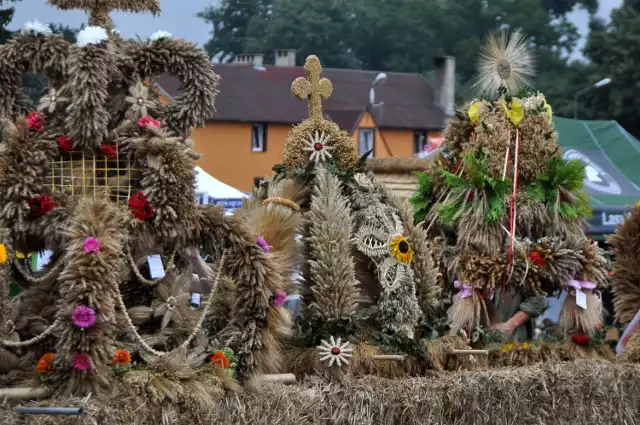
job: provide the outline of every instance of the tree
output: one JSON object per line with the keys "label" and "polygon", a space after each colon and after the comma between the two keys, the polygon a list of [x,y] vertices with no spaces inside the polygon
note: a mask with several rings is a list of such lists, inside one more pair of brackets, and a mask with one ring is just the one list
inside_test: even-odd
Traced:
{"label": "tree", "polygon": [[11,39],[12,32],[7,30],[6,28],[11,21],[13,17],[14,11],[14,7],[7,6],[21,0],[0,0],[0,44],[5,43],[10,37]]}
{"label": "tree", "polygon": [[[587,93],[584,97],[584,102],[590,117],[597,118],[616,119],[619,123],[638,138],[640,134],[640,124],[637,120],[637,115],[640,108],[640,55],[640,0],[625,0],[620,8],[613,10],[611,20],[608,24],[596,19],[592,20],[590,27],[590,34],[585,49],[585,56],[592,61],[598,78],[610,77],[613,81],[610,85]],[[592,82],[598,81],[595,77]]]}
{"label": "tree", "polygon": [[335,0],[322,2],[315,0],[274,0],[270,16],[256,17],[252,20],[244,45],[248,52],[265,53],[269,60],[276,49],[296,49],[298,64],[302,64],[307,55],[314,54],[322,58],[323,65],[327,67],[352,68],[359,66],[351,50],[351,41],[354,35],[350,28],[353,19],[348,0]]}
{"label": "tree", "polygon": [[244,53],[244,44],[247,30],[252,19],[257,18],[261,18],[268,19],[271,9],[272,0],[222,0],[219,6],[212,6],[197,15],[213,26],[212,33],[212,39],[206,43],[205,48],[210,57],[218,56],[235,55]]}

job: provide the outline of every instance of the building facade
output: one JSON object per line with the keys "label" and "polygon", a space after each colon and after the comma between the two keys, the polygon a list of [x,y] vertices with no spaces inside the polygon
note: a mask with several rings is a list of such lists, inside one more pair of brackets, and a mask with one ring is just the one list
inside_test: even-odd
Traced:
{"label": "building facade", "polygon": [[[216,109],[204,128],[194,129],[193,135],[196,151],[202,155],[197,164],[204,170],[223,182],[248,193],[257,181],[272,174],[272,167],[281,161],[286,136],[293,126],[307,117],[307,103],[298,100],[291,93],[290,87],[293,80],[304,75],[304,68],[294,65],[296,61],[294,51],[282,51],[276,54],[276,65],[262,65],[262,55],[242,55],[237,57],[236,63],[216,65],[216,71],[221,77],[220,91],[216,103]],[[442,97],[452,97],[451,90],[442,88],[438,92],[418,74],[400,73],[387,73],[383,83],[375,87],[376,102],[372,105],[370,99],[372,83],[380,73],[373,71],[334,69],[325,69],[322,75],[333,82],[333,95],[322,103],[325,116],[353,136],[355,146],[361,155],[370,151],[374,158],[399,157],[410,157],[422,149],[429,136],[437,137],[444,126],[448,107],[442,102]],[[166,75],[160,77],[158,83],[168,102],[180,93],[177,79]],[[446,76],[450,70],[436,70],[436,75]]]}

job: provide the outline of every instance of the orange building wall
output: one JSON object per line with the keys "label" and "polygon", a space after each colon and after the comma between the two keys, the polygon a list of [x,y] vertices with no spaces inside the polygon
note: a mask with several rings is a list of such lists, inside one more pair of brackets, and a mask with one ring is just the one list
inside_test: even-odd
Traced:
{"label": "orange building wall", "polygon": [[255,177],[269,177],[273,174],[272,167],[281,162],[284,148],[284,140],[291,128],[291,125],[267,124],[266,152],[253,152],[251,148],[251,124],[245,123],[208,122],[205,128],[193,129],[192,138],[195,142],[195,149],[201,156],[197,163],[202,169],[219,180],[244,192],[250,192],[253,186]]}
{"label": "orange building wall", "polygon": [[[273,175],[272,167],[282,161],[285,139],[292,125],[278,124],[267,124],[266,152],[253,152],[251,148],[251,123],[232,123],[209,121],[205,128],[197,128],[193,130],[192,138],[195,143],[195,151],[200,153],[201,157],[196,163],[205,171],[219,180],[244,192],[250,192],[254,183],[254,178],[260,178],[269,177]],[[377,129],[371,116],[367,111],[362,117],[353,133],[354,147],[358,149],[358,129],[363,128],[376,128],[374,157],[413,157],[413,130],[406,129]],[[440,132],[430,132],[431,137],[438,137]]]}

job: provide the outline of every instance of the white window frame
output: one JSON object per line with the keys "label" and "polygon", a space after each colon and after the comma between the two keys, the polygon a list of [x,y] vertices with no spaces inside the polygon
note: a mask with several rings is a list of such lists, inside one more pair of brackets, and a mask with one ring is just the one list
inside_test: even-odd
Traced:
{"label": "white window frame", "polygon": [[266,138],[267,128],[266,124],[260,123],[253,123],[251,129],[252,127],[251,136],[252,148],[252,152],[266,152]]}
{"label": "white window frame", "polygon": [[[413,146],[414,150],[414,154],[417,154],[423,151],[426,145],[427,147],[428,143],[428,132],[424,130],[414,130],[414,141]],[[418,135],[423,136],[422,144],[423,145],[418,148],[420,149],[416,151],[417,146],[416,145],[416,137],[418,137]]]}
{"label": "white window frame", "polygon": [[[358,146],[359,156],[365,155],[370,150],[369,158],[374,157],[375,151],[375,128],[359,128],[358,142]],[[370,135],[370,140],[367,140],[366,135]]]}

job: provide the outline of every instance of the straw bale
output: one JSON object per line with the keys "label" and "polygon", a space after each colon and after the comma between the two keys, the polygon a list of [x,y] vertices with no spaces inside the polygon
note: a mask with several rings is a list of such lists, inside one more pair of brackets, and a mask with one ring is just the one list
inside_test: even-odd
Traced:
{"label": "straw bale", "polygon": [[[475,372],[464,371],[414,379],[387,379],[369,376],[340,383],[311,377],[296,385],[265,384],[253,392],[233,393],[221,397],[205,412],[189,404],[169,403],[160,406],[125,389],[112,399],[89,399],[84,405],[86,414],[80,418],[72,416],[21,416],[5,405],[0,409],[0,423],[7,425],[119,424],[154,425],[165,423],[265,424],[292,425],[304,424],[365,425],[382,424],[405,425],[425,424],[488,425],[526,424],[569,425],[634,424],[640,416],[640,366],[587,361],[580,363],[563,363]],[[82,405],[82,400],[70,398],[26,403],[30,405],[71,407]]]}
{"label": "straw bale", "polygon": [[426,171],[431,163],[431,159],[423,159],[411,157],[393,157],[389,158],[372,158],[367,160],[366,168],[375,173],[411,173],[414,171]]}

